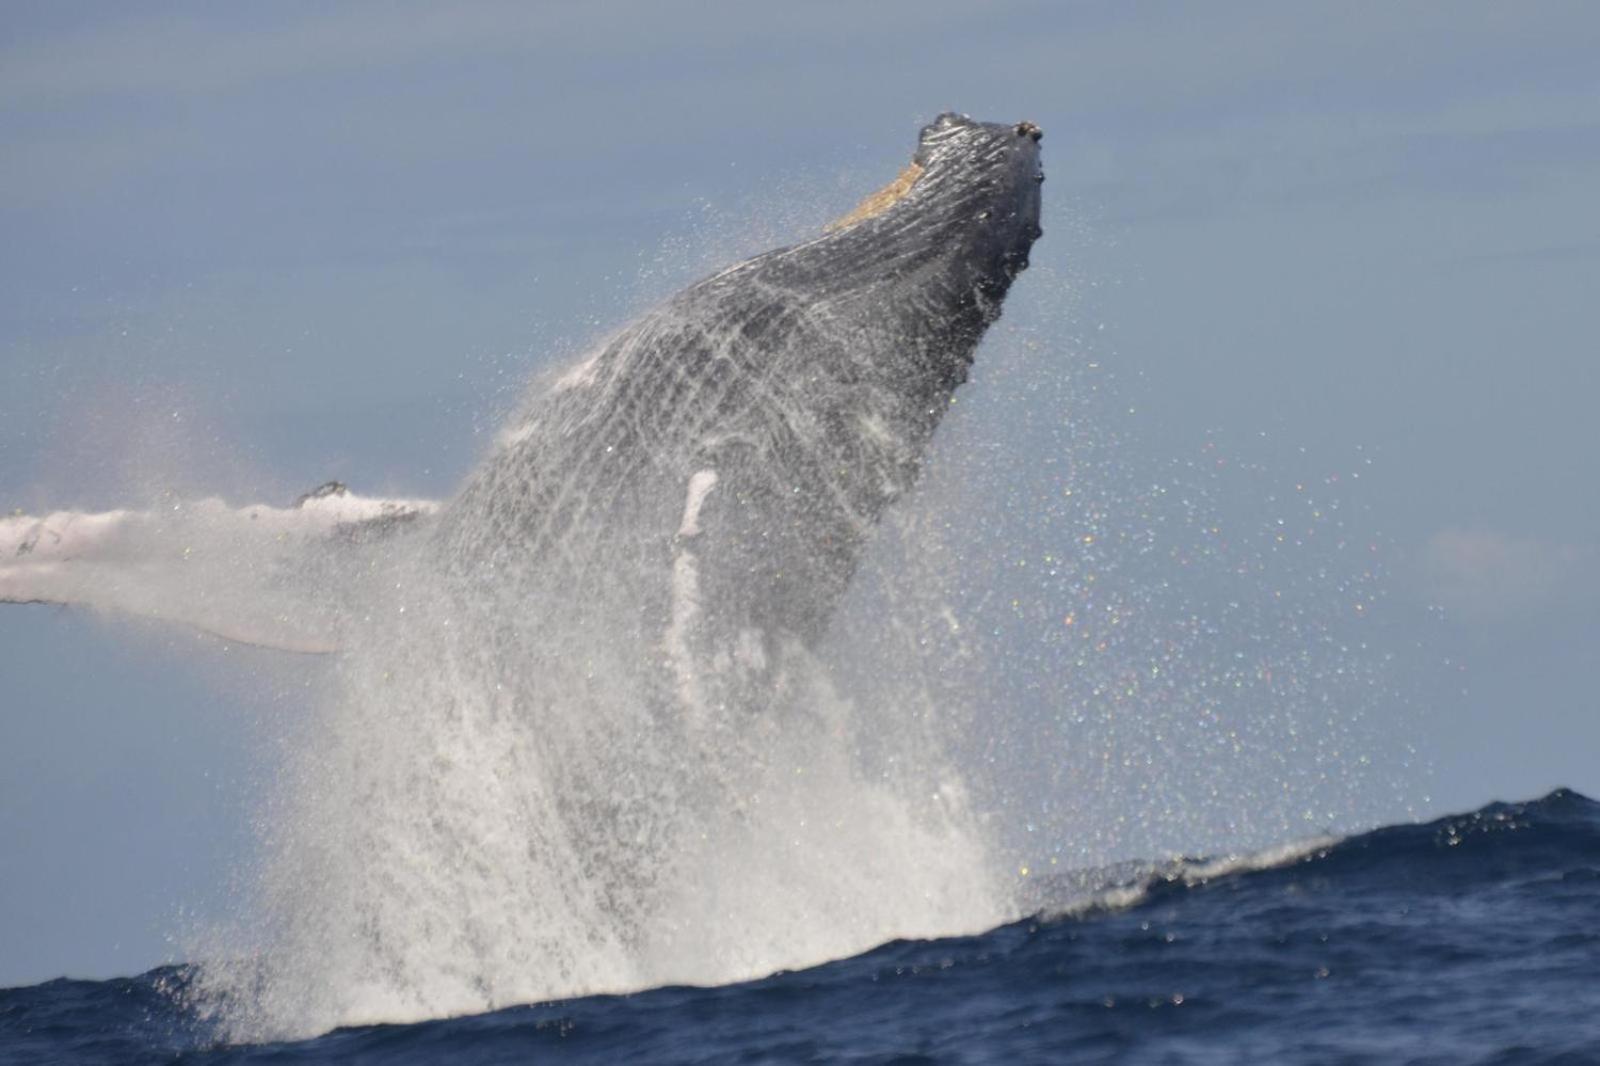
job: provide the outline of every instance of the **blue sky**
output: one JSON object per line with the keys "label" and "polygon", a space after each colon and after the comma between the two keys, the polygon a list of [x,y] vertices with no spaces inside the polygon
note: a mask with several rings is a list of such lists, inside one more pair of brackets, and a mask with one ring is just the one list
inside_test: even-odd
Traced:
{"label": "blue sky", "polygon": [[[0,25],[0,502],[6,509],[120,505],[166,487],[283,500],[332,477],[373,492],[449,493],[527,374],[716,263],[810,231],[898,170],[921,123],[945,108],[1045,127],[1046,235],[1014,303],[1069,292],[1074,351],[1115,375],[1114,410],[1089,411],[1141,465],[1222,448],[1260,469],[1240,492],[1257,502],[1284,486],[1362,464],[1363,483],[1338,490],[1385,552],[1385,628],[1396,708],[1421,755],[1411,796],[1417,811],[1463,808],[1567,784],[1600,795],[1600,710],[1592,682],[1600,624],[1596,321],[1600,274],[1600,17],[1590,5],[974,4],[882,4],[282,5],[11,6]],[[0,983],[140,970],[165,957],[180,911],[224,908],[277,718],[294,715],[306,666],[152,627],[33,607],[0,615]],[[1002,426],[997,445],[1023,454],[1052,444]]]}

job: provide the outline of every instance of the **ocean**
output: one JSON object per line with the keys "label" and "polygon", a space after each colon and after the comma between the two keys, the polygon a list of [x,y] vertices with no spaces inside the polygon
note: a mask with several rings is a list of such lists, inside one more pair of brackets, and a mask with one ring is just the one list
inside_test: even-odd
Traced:
{"label": "ocean", "polygon": [[1034,887],[1035,915],[972,937],[893,941],[852,957],[752,981],[711,987],[669,986],[629,994],[568,999],[409,1024],[352,1027],[297,1041],[239,1044],[223,1041],[214,1023],[187,1006],[196,971],[184,965],[106,981],[57,980],[0,991],[0,1061],[7,1063],[416,1063],[607,1062],[1094,1063],[1600,1063],[1600,803],[1565,789],[1542,798],[1240,858],[1132,864],[1041,879]]}

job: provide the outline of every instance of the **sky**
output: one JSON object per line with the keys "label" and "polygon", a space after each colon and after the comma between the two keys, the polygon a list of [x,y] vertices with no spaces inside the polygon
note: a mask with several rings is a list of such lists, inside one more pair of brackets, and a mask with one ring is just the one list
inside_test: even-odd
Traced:
{"label": "sky", "polygon": [[[1591,682],[1600,635],[1600,441],[1594,417],[1600,278],[1600,13],[1589,4],[918,3],[696,4],[6,5],[0,18],[0,507],[113,507],[169,489],[285,501],[333,477],[369,493],[449,494],[528,375],[715,265],[814,230],[899,170],[921,124],[946,109],[1045,128],[1045,238],[1012,304],[1066,285],[1088,357],[1115,375],[1118,444],[1150,463],[1221,447],[1264,468],[1260,491],[1360,461],[1360,526],[1383,544],[1396,714],[1407,716],[1419,753],[1411,812],[1432,815],[1567,785],[1600,795],[1600,701]],[[224,906],[263,782],[260,746],[320,666],[145,625],[34,606],[0,610],[0,984],[137,972],[167,958],[182,914]],[[998,447],[1046,447],[1002,428]]]}

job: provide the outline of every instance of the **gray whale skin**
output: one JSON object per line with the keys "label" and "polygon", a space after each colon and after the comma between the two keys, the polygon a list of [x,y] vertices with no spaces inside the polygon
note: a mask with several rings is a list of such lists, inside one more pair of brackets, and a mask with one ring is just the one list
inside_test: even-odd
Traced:
{"label": "gray whale skin", "polygon": [[[765,667],[784,643],[815,644],[854,571],[862,546],[884,509],[912,485],[927,444],[1040,231],[1040,130],[1030,123],[989,124],[946,113],[923,129],[913,161],[895,182],[815,240],[759,255],[689,287],[620,332],[591,357],[540,392],[441,519],[436,536],[474,596],[492,596],[505,552],[552,553],[575,612],[614,596],[636,606],[646,630],[661,631],[685,683],[705,664]],[[669,580],[637,582],[641,572]]]}

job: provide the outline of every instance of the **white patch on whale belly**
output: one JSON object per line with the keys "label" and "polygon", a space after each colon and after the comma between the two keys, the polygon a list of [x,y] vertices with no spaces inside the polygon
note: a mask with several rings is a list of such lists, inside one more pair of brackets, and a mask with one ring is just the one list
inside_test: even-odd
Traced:
{"label": "white patch on whale belly", "polygon": [[671,613],[664,643],[677,684],[678,694],[685,707],[700,718],[708,711],[704,706],[697,662],[691,646],[692,631],[701,614],[698,560],[688,542],[700,533],[699,516],[706,499],[719,479],[715,470],[706,469],[695,472],[688,481],[683,513],[677,533],[678,545],[673,564]]}
{"label": "white patch on whale belly", "polygon": [[718,476],[715,470],[708,469],[698,471],[692,475],[688,484],[685,506],[677,537],[693,537],[699,534],[699,515],[706,498],[717,482]]}

